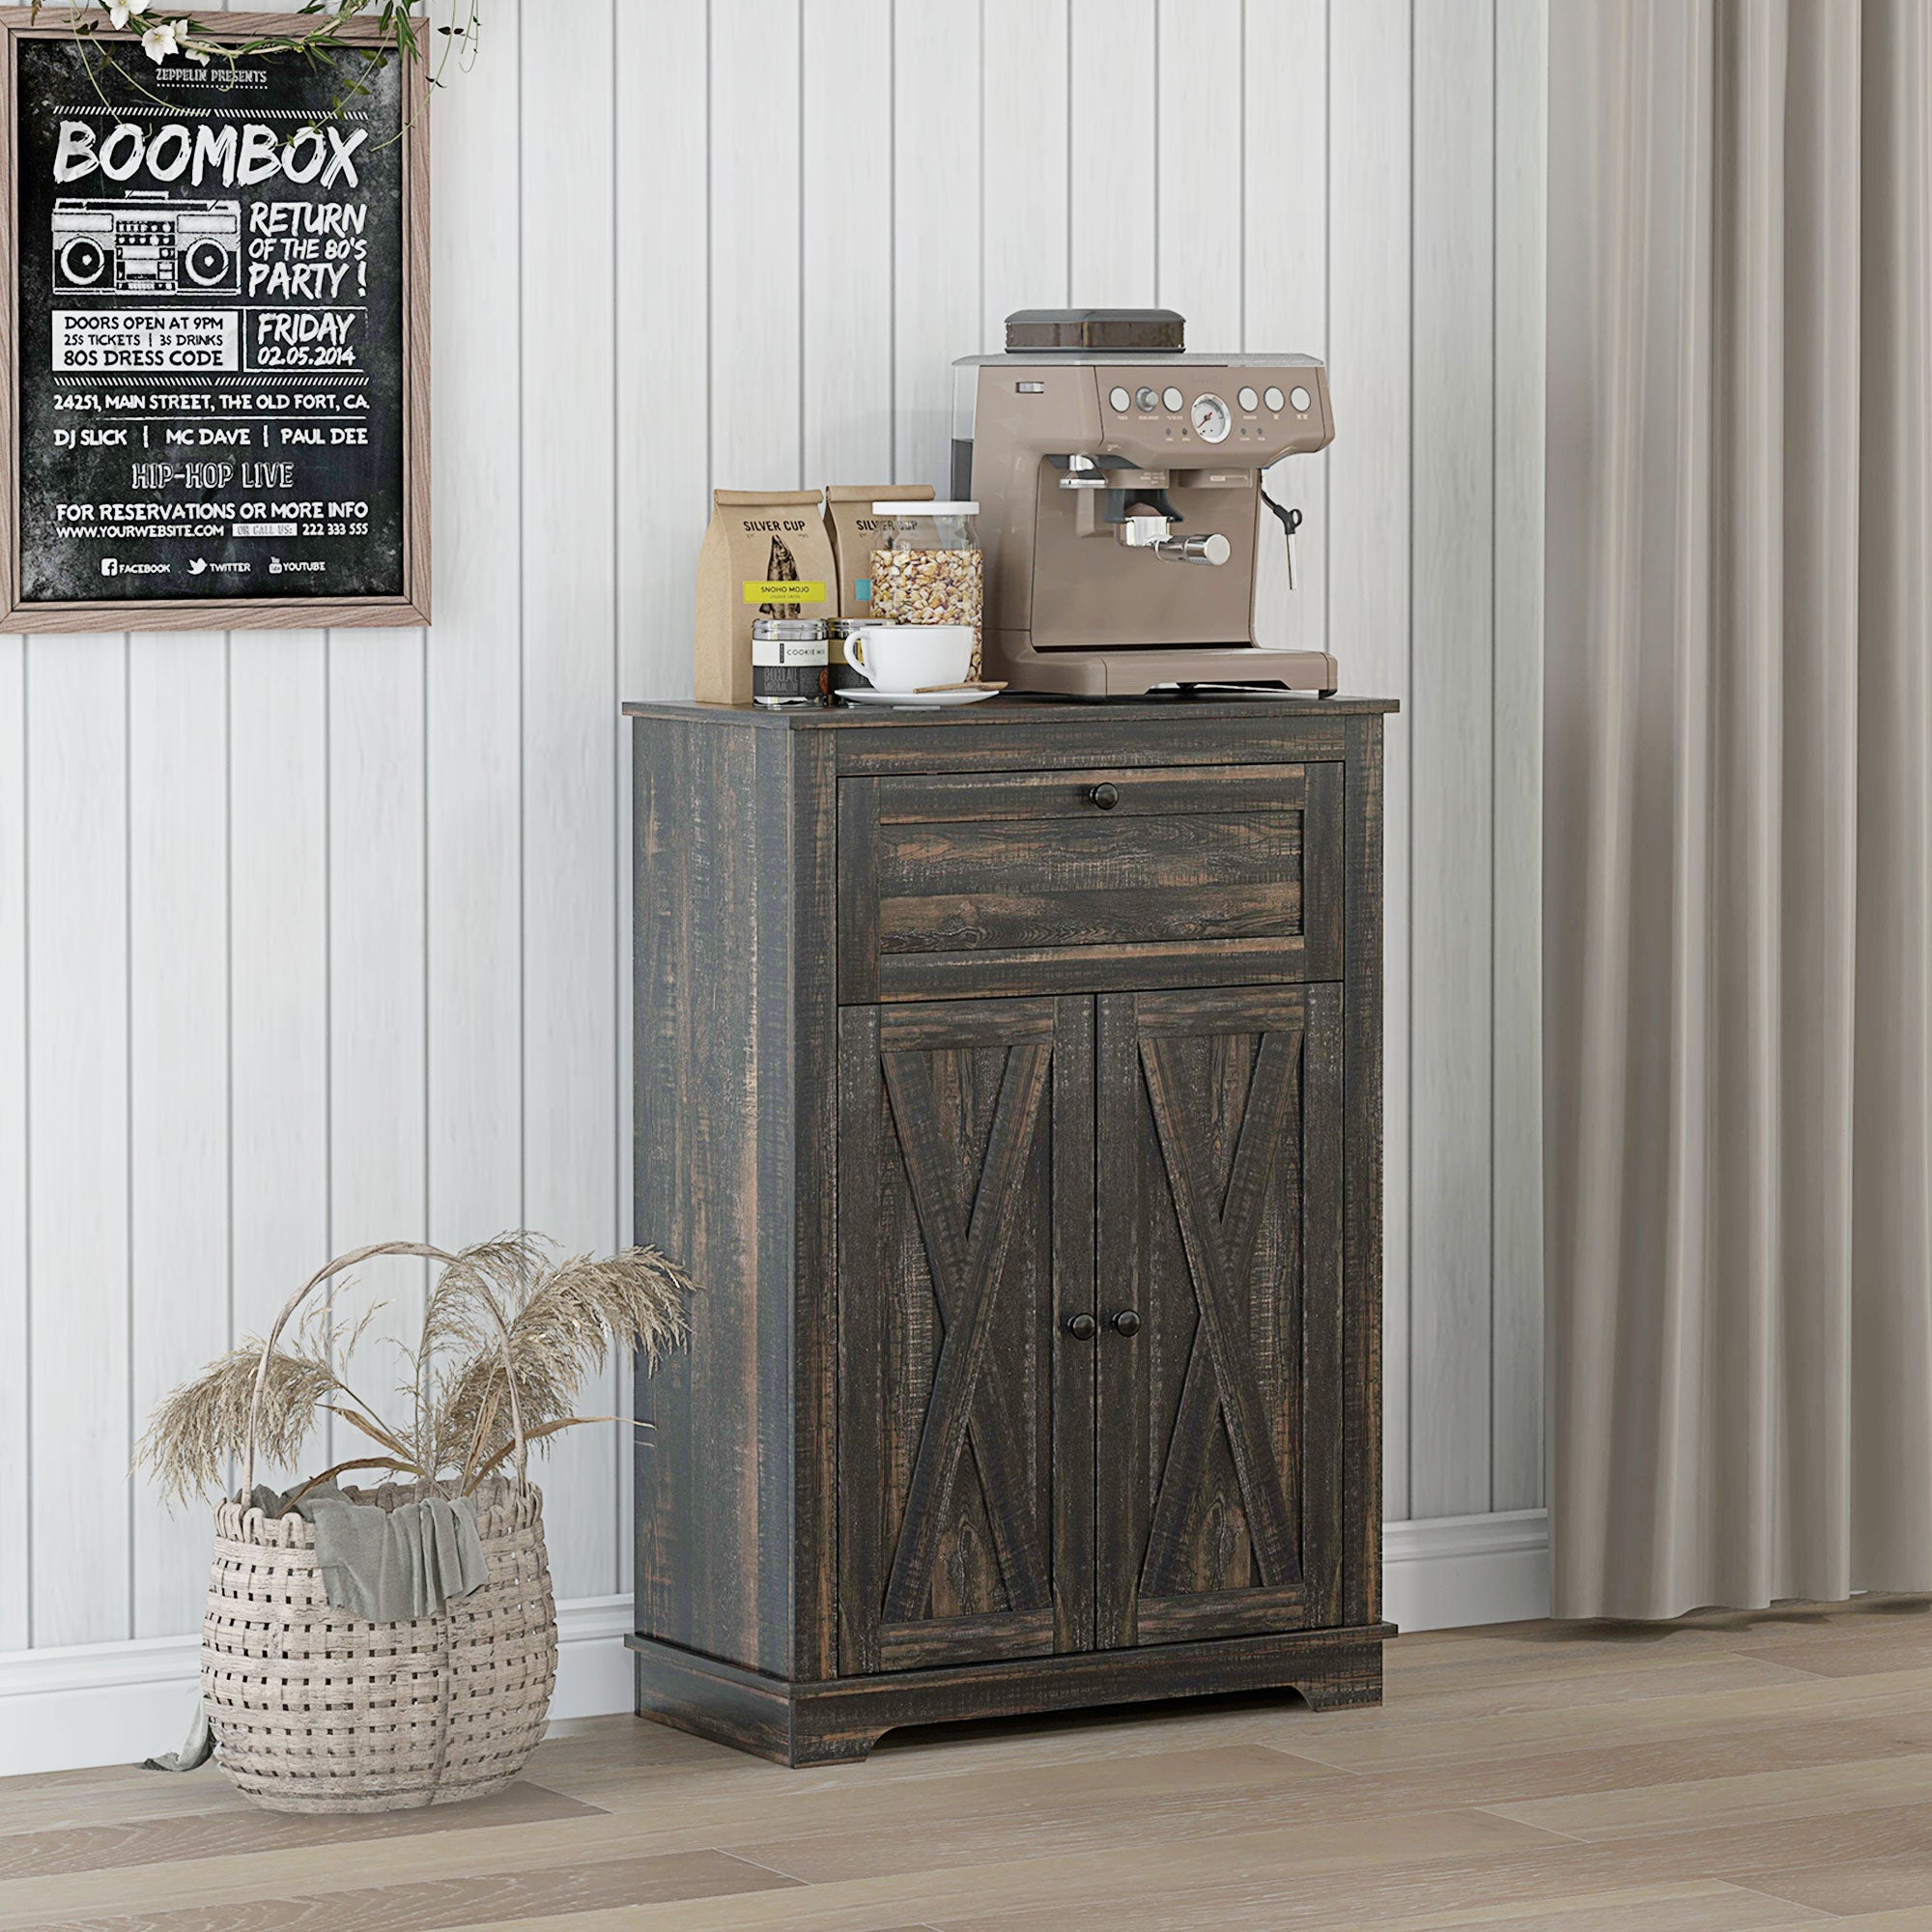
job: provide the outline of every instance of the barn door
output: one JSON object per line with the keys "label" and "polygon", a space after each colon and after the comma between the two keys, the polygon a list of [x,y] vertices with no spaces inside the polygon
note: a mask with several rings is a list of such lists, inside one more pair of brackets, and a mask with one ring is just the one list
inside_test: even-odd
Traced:
{"label": "barn door", "polygon": [[1109,1648],[1340,1623],[1342,1446],[1342,989],[1315,985],[1109,996],[1098,1001],[1098,1471],[1095,1644]]}
{"label": "barn door", "polygon": [[847,1674],[1086,1649],[1092,1642],[1093,1384],[1093,1001],[1047,998],[845,1008],[839,1017],[838,1289],[840,1670]]}

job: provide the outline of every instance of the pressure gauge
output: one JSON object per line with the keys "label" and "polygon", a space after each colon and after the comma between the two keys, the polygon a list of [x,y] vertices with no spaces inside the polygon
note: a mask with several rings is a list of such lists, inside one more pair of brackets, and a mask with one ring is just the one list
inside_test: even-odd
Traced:
{"label": "pressure gauge", "polygon": [[1227,403],[1216,395],[1207,394],[1196,398],[1192,406],[1190,420],[1195,434],[1206,442],[1218,443],[1230,436],[1231,416]]}

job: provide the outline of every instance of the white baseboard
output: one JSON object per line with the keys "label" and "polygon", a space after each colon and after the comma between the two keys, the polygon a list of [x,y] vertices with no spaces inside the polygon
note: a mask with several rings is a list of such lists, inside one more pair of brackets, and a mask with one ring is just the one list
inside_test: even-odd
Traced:
{"label": "white baseboard", "polygon": [[[198,1669],[198,1634],[0,1654],[0,1776],[132,1762],[176,1747],[189,1725]],[[1390,1523],[1384,1531],[1384,1614],[1404,1630],[1414,1631],[1535,1619],[1549,1613],[1548,1513],[1535,1511]],[[623,1640],[633,1626],[630,1597],[611,1596],[559,1604],[559,1668],[551,1715],[557,1719],[628,1712],[633,1708],[633,1670]]]}
{"label": "white baseboard", "polygon": [[1549,1615],[1550,1592],[1548,1520],[1545,1510],[1402,1521],[1385,1524],[1383,1542],[1383,1615],[1406,1631],[1423,1631],[1541,1619]]}
{"label": "white baseboard", "polygon": [[[0,1654],[0,1776],[130,1763],[178,1747],[193,1718],[199,1664],[199,1634]],[[633,1707],[633,1667],[622,1640],[634,1626],[632,1598],[614,1595],[558,1605],[559,1668],[551,1709],[553,1720],[630,1711]]]}

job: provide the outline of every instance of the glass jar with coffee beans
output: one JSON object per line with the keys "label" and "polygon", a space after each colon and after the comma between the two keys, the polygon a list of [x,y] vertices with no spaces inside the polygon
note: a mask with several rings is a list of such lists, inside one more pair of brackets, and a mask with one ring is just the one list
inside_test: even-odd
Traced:
{"label": "glass jar with coffee beans", "polygon": [[980,642],[984,581],[983,560],[975,525],[977,501],[875,501],[873,515],[894,520],[883,547],[872,550],[870,568],[870,616],[877,621],[911,624],[970,624],[974,639],[970,677],[976,681],[982,675]]}

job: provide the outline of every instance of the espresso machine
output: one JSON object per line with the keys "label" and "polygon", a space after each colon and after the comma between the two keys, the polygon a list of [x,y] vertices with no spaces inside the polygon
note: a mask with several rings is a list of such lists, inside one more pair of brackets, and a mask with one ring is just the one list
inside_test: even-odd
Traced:
{"label": "espresso machine", "polygon": [[1337,661],[1325,652],[1261,650],[1254,641],[1253,610],[1259,545],[1286,544],[1292,583],[1297,510],[1270,498],[1262,473],[1284,455],[1321,449],[1334,436],[1324,367],[1307,355],[1187,354],[1182,318],[1167,310],[1025,310],[1007,318],[1007,354],[954,362],[952,494],[980,502],[979,533],[985,553],[984,675],[1021,691],[1098,698],[1206,685],[1275,688],[1333,695]]}

